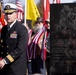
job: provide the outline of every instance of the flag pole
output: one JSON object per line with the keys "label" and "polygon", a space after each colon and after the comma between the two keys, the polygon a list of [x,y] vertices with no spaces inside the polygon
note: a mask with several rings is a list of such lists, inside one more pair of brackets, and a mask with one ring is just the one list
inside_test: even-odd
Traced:
{"label": "flag pole", "polygon": [[44,33],[42,45],[43,55],[42,53],[43,61],[43,70],[42,75],[46,75],[46,68],[45,63],[46,65],[45,60],[45,50],[44,52],[45,48],[44,45],[46,33],[46,29],[45,28]]}
{"label": "flag pole", "polygon": [[[43,71],[42,75],[46,75],[46,68],[45,63],[46,65],[44,58],[44,50],[43,46],[44,48],[44,43],[43,43],[42,43],[43,55]],[[43,6],[43,12],[44,16],[43,14],[43,21],[45,25],[46,13],[45,15],[46,10],[45,12],[46,8],[46,0],[43,0],[43,4],[42,2]],[[45,41],[45,34],[46,28],[44,32],[43,42]]]}
{"label": "flag pole", "polygon": [[46,75],[46,70],[45,66],[46,68],[45,64],[45,60],[43,60],[43,66],[44,72],[43,70],[43,75]]}
{"label": "flag pole", "polygon": [[[50,5],[49,0],[43,0],[43,20],[45,28],[44,35],[43,41],[44,40],[45,42],[46,38],[44,37],[48,37],[46,35],[46,33],[47,32],[45,22],[48,18],[49,20],[50,15],[49,17],[50,9]],[[47,49],[42,49],[44,50],[43,53],[43,58],[45,58],[43,61],[43,75],[47,75],[46,72],[47,72],[46,67],[46,58],[47,60],[46,56],[46,52],[44,51]],[[44,46],[43,44],[42,46]],[[46,48],[46,47],[45,46],[45,48]]]}
{"label": "flag pole", "polygon": [[26,19],[27,11],[26,13],[27,7],[27,0],[25,0],[25,11],[24,22],[25,27],[26,25]]}

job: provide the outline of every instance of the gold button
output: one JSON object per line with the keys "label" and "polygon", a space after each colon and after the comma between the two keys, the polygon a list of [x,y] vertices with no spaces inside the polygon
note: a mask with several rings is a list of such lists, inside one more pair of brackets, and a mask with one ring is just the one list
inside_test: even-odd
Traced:
{"label": "gold button", "polygon": [[3,48],[3,45],[2,46]]}
{"label": "gold button", "polygon": [[7,48],[9,47],[8,45]]}
{"label": "gold button", "polygon": [[9,52],[6,53],[9,54]]}
{"label": "gold button", "polygon": [[3,42],[2,38],[1,40],[1,44]]}
{"label": "gold button", "polygon": [[14,55],[13,57],[15,57]]}
{"label": "gold button", "polygon": [[47,48],[47,45],[46,46]]}
{"label": "gold button", "polygon": [[3,54],[3,52],[0,53]]}

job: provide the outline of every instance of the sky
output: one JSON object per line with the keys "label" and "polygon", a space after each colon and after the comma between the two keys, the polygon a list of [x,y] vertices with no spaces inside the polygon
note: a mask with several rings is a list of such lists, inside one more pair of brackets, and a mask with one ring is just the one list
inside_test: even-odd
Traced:
{"label": "sky", "polygon": [[[20,0],[21,4],[25,5],[25,0]],[[34,0],[36,4],[40,1],[38,0]],[[10,0],[3,0],[4,2],[5,3],[9,1]],[[12,0],[14,1],[16,0]]]}
{"label": "sky", "polygon": [[[60,0],[62,4],[63,3],[69,3],[67,2],[71,3],[75,1],[76,1],[76,0]],[[25,6],[25,0],[20,0],[23,6],[24,4]],[[36,4],[41,0],[34,0]],[[5,3],[9,1],[10,0],[3,0],[4,2]],[[50,4],[53,0],[49,0]],[[14,1],[16,0],[12,0]]]}

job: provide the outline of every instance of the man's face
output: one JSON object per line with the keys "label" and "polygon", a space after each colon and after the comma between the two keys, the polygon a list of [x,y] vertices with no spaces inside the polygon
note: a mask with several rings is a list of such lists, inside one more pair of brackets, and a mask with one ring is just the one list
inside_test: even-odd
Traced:
{"label": "man's face", "polygon": [[43,24],[42,22],[40,22],[36,23],[36,24],[33,30],[35,31],[33,32],[38,32],[41,28],[42,30]]}
{"label": "man's face", "polygon": [[16,12],[11,12],[13,13],[5,13],[5,18],[7,22],[7,23],[11,23],[14,22],[14,21],[16,18],[17,17]]}
{"label": "man's face", "polygon": [[41,29],[43,27],[43,23],[41,22],[40,22],[36,24],[37,28]]}

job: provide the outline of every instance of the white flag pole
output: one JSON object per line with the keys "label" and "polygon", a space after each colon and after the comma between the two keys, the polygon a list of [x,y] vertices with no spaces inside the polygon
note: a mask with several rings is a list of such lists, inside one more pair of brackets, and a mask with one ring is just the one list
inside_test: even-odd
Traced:
{"label": "white flag pole", "polygon": [[26,25],[26,19],[27,11],[26,13],[27,7],[27,0],[25,0],[25,12],[24,23],[25,27]]}
{"label": "white flag pole", "polygon": [[[46,64],[44,59],[43,61],[43,71],[42,75],[46,75],[46,65],[45,67]],[[44,34],[43,41],[45,41],[46,31],[46,30],[45,28]],[[44,57],[44,51],[43,52],[43,59]],[[44,42],[43,45],[41,46],[44,46]],[[44,48],[42,49],[44,50]]]}

